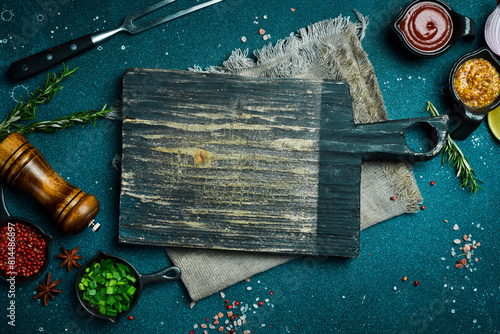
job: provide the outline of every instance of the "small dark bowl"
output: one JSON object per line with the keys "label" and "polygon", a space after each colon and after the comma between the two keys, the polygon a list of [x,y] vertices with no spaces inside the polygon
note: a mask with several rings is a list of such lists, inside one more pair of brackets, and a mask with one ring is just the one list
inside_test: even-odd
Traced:
{"label": "small dark bowl", "polygon": [[[14,224],[17,222],[31,227],[40,234],[41,237],[45,240],[46,246],[46,257],[44,263],[37,273],[33,275],[28,277],[22,276],[15,276],[15,283],[24,283],[31,282],[39,278],[43,273],[47,269],[50,257],[50,246],[52,237],[44,232],[39,226],[30,221],[23,218],[11,216],[6,206],[5,201],[5,197],[3,187],[0,183],[0,229],[10,224]],[[8,283],[7,279],[10,279],[11,275],[9,275],[0,270],[0,278]]]}
{"label": "small dark bowl", "polygon": [[[24,276],[15,276],[15,283],[24,283],[31,282],[39,278],[45,271],[47,269],[50,257],[50,246],[52,237],[44,232],[40,227],[33,223],[25,219],[18,217],[10,217],[9,219],[4,221],[0,223],[0,228],[2,228],[10,223],[13,224],[17,222],[31,227],[39,233],[41,237],[45,240],[46,246],[46,257],[44,263],[37,273],[28,277]],[[7,279],[10,279],[11,276],[7,274],[0,270],[0,278],[8,283]]]}
{"label": "small dark bowl", "polygon": [[455,123],[459,123],[457,128],[452,132],[451,136],[455,139],[462,140],[466,138],[479,126],[486,115],[491,111],[497,108],[500,104],[500,93],[493,102],[483,107],[477,108],[465,104],[459,97],[454,86],[454,80],[457,70],[466,62],[473,59],[483,59],[489,61],[494,66],[498,73],[500,73],[500,62],[488,48],[482,48],[475,51],[465,54],[455,62],[450,71],[449,78],[449,88],[455,104],[452,112],[456,117]]}
{"label": "small dark bowl", "polygon": [[[120,257],[108,254],[101,250],[94,257],[89,260],[81,267],[77,276],[75,287],[77,296],[80,303],[88,313],[98,318],[111,321],[111,322],[116,323],[120,320],[120,318],[130,312],[137,303],[144,285],[155,282],[170,282],[178,280],[181,276],[180,268],[176,267],[169,267],[152,274],[140,274],[131,263]],[[115,316],[102,315],[99,311],[97,307],[90,305],[90,303],[83,298],[83,291],[79,289],[78,285],[81,281],[85,273],[86,268],[90,267],[94,262],[98,262],[104,259],[113,259],[126,265],[132,270],[136,279],[135,285],[136,291],[134,296],[130,304],[130,308],[126,311],[121,312]],[[168,275],[173,273],[173,276]]]}
{"label": "small dark bowl", "polygon": [[[441,0],[412,0],[405,6],[397,17],[393,21],[391,25],[393,30],[400,39],[404,46],[412,53],[421,57],[435,57],[440,55],[447,51],[457,40],[466,37],[474,37],[475,33],[475,28],[474,21],[470,18],[462,15],[453,10],[447,3]],[[415,48],[409,43],[404,34],[399,27],[399,25],[411,7],[420,2],[432,2],[442,6],[449,13],[452,23],[452,33],[450,39],[444,47],[434,52],[424,52]]]}

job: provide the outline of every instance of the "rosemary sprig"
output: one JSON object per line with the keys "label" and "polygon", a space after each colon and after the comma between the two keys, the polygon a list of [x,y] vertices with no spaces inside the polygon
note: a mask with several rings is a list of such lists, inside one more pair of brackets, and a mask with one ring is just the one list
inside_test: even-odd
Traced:
{"label": "rosemary sprig", "polygon": [[91,122],[95,122],[98,118],[107,116],[115,108],[106,108],[106,104],[99,110],[80,111],[48,121],[40,121],[25,125],[18,122],[30,120],[35,118],[38,106],[50,102],[53,98],[63,87],[61,83],[64,79],[73,74],[77,69],[70,70],[65,65],[62,72],[58,77],[55,73],[48,74],[44,88],[37,88],[24,103],[19,100],[14,109],[0,124],[0,140],[2,140],[12,132],[16,131],[24,135],[36,132],[54,132],[60,130],[79,124],[83,124]]}
{"label": "rosemary sprig", "polygon": [[[476,174],[472,167],[470,165],[468,160],[458,146],[448,133],[445,144],[442,161],[443,165],[446,160],[448,161],[448,166],[453,165],[455,168],[457,177],[461,178],[461,187],[464,188],[470,187],[471,192],[476,193],[478,189],[482,189],[479,185],[479,183],[483,183],[481,180],[477,179]],[[432,116],[438,116],[439,114],[437,110],[433,104],[429,101],[427,101],[427,106],[423,109],[430,112]]]}
{"label": "rosemary sprig", "polygon": [[35,118],[38,105],[47,103],[52,100],[55,95],[64,87],[61,84],[62,80],[73,74],[78,69],[69,70],[68,67],[64,66],[63,71],[59,77],[54,73],[48,75],[44,88],[37,88],[30,96],[27,101],[23,103],[19,99],[13,111],[8,115],[5,118],[0,124],[0,136],[2,136],[16,130],[11,130],[11,126],[15,128],[22,126],[16,122]]}
{"label": "rosemary sprig", "polygon": [[28,125],[17,128],[16,131],[21,134],[26,135],[35,132],[54,132],[79,124],[83,124],[91,122],[95,122],[99,117],[104,117],[114,109],[112,108],[106,108],[106,104],[99,110],[79,111],[69,115],[64,116],[54,119],[50,121],[44,121],[34,122]]}

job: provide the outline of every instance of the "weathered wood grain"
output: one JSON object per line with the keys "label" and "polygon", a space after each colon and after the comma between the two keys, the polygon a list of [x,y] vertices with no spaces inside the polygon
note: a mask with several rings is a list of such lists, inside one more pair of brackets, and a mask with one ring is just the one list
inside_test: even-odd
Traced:
{"label": "weathered wood grain", "polygon": [[291,79],[256,79],[176,71],[133,69],[125,74],[123,82],[123,155],[119,236],[120,242],[170,246],[357,257],[359,247],[359,198],[361,155],[319,149],[323,140],[345,142],[344,131],[354,128],[348,84],[342,82],[314,81]]}

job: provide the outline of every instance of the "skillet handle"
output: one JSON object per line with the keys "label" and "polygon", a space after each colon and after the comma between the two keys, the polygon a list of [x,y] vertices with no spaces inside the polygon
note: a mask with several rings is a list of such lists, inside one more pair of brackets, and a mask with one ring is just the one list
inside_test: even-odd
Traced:
{"label": "skillet handle", "polygon": [[140,274],[139,279],[141,280],[141,284],[144,285],[155,282],[170,282],[179,280],[181,276],[181,269],[175,266],[172,266],[151,274]]}
{"label": "skillet handle", "polygon": [[11,216],[7,208],[5,201],[5,196],[3,186],[4,185],[0,184],[0,222],[3,222],[8,220]]}

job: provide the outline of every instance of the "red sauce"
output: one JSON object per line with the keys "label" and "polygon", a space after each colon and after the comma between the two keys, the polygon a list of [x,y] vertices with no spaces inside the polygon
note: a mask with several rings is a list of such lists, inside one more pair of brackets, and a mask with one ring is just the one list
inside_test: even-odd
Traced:
{"label": "red sauce", "polygon": [[409,9],[399,25],[399,26],[410,46],[421,52],[428,53],[432,53],[440,50],[445,47],[451,37],[453,28],[451,18],[447,10],[442,6],[436,3],[425,1],[416,4]]}

